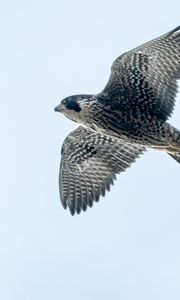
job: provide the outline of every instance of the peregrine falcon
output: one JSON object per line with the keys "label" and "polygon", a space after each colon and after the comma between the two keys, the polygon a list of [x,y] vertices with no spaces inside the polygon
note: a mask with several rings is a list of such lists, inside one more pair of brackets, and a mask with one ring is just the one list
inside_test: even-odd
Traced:
{"label": "peregrine falcon", "polygon": [[177,80],[180,79],[180,25],[177,28],[118,57],[113,63],[109,80],[101,93],[93,95],[73,95],[62,100],[55,110],[62,113],[70,119],[80,124],[80,126],[68,135],[64,141],[61,153],[60,173],[59,178],[60,196],[62,204],[64,208],[69,208],[71,214],[79,213],[86,210],[87,206],[91,207],[94,201],[99,201],[100,196],[104,196],[106,190],[110,191],[110,186],[116,178],[116,174],[126,170],[135,160],[149,148],[165,151],[180,164],[180,131],[168,123],[167,120],[171,115],[174,107],[178,88]]}

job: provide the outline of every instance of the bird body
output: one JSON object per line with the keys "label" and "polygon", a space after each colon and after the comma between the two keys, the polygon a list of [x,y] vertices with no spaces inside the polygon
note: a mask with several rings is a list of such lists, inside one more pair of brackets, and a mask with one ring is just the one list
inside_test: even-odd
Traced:
{"label": "bird body", "polygon": [[[107,134],[116,138],[126,140],[130,142],[140,143],[149,147],[162,146],[169,146],[170,142],[172,142],[175,133],[179,131],[166,122],[160,119],[156,116],[152,116],[146,112],[143,114],[138,110],[134,111],[130,105],[123,105],[121,102],[119,106],[109,99],[107,100],[101,99],[101,95],[94,95],[88,96],[83,99],[83,104],[80,111],[76,112],[73,110],[67,111],[68,117],[86,127],[90,129],[103,134]],[[81,95],[70,96],[75,101],[81,101]],[[66,115],[66,112],[63,113]]]}
{"label": "bird body", "polygon": [[170,32],[156,39],[125,53],[116,59],[112,66],[110,78],[102,92],[95,95],[76,95],[65,98],[55,109],[81,125],[66,138],[62,150],[62,155],[60,171],[60,194],[62,203],[65,208],[69,206],[71,214],[78,213],[82,210],[86,210],[87,206],[92,206],[93,200],[98,202],[100,195],[105,195],[105,190],[109,189],[116,175],[127,168],[137,157],[145,151],[147,147],[165,151],[173,157],[176,161],[180,163],[180,131],[167,122],[172,113],[174,107],[177,90],[177,81],[180,77],[180,26]]}

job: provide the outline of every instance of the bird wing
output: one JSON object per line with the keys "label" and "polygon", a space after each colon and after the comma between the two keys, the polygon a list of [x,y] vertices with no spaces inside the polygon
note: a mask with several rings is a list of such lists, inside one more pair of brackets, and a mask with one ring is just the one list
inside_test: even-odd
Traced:
{"label": "bird wing", "polygon": [[142,113],[149,113],[153,116],[156,115],[163,120],[166,120],[171,114],[173,110],[178,87],[177,83],[177,79],[180,79],[180,26],[162,36],[144,44],[122,55],[115,60],[112,66],[110,78],[105,88],[100,95],[100,98],[108,98],[112,99],[112,106],[114,103],[116,109],[128,106],[129,105],[135,110]]}
{"label": "bird wing", "polygon": [[68,206],[72,216],[75,212],[80,213],[82,209],[85,211],[88,206],[92,206],[94,201],[98,202],[100,195],[104,196],[106,190],[110,190],[110,186],[116,178],[116,174],[126,170],[137,157],[145,151],[145,147],[140,146],[136,144],[129,144],[123,141],[118,141],[111,137],[100,134],[89,130],[83,127],[79,126],[76,130],[72,131],[66,138],[63,144],[61,152],[61,157],[59,181],[61,203],[65,209]]}

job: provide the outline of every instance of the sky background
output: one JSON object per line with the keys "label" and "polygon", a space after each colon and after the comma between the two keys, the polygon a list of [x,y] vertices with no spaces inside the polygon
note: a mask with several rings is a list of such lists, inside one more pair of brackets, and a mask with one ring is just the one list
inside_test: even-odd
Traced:
{"label": "sky background", "polygon": [[[180,173],[179,165],[166,154],[151,150],[142,157],[126,172],[119,176],[115,185],[108,194],[84,214],[73,217],[61,207],[59,199],[58,182],[60,151],[64,138],[77,125],[59,114],[54,113],[53,109],[65,96],[81,93],[96,93],[102,90],[109,77],[111,64],[115,58],[124,52],[172,29],[180,24],[180,1],[174,1],[119,1],[79,1],[57,1],[53,0],[45,1],[8,1],[0,2],[0,100],[0,129],[1,133],[0,182],[0,299],[7,300],[91,300],[131,300],[152,300],[180,299],[180,199],[179,195]],[[175,112],[170,122],[180,129],[180,95],[179,93]]]}

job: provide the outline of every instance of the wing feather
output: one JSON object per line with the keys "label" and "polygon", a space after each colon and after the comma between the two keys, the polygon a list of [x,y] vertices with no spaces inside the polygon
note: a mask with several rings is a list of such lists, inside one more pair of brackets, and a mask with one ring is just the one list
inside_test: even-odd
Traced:
{"label": "wing feather", "polygon": [[144,113],[149,113],[157,116],[163,120],[167,120],[170,116],[173,110],[178,89],[177,80],[180,79],[180,25],[178,27],[162,36],[144,44],[122,55],[115,60],[112,66],[110,78],[105,88],[100,95],[100,97],[104,95],[111,98],[116,105],[116,109],[124,107],[128,108],[132,107],[135,113],[136,109],[143,114]]}
{"label": "wing feather", "polygon": [[61,157],[59,183],[60,189],[60,196],[62,204],[65,209],[68,207],[72,215],[87,209],[87,206],[91,207],[94,201],[98,203],[100,196],[104,196],[107,190],[109,191],[112,184],[116,178],[116,174],[126,170],[137,157],[145,151],[144,147],[134,144],[128,144],[120,140],[116,140],[109,136],[94,132],[80,126],[68,135],[64,142],[62,149]]}

